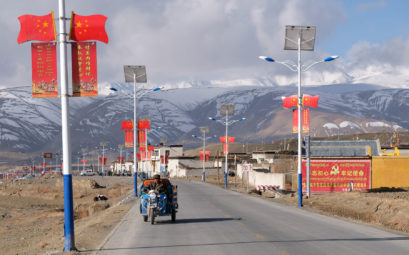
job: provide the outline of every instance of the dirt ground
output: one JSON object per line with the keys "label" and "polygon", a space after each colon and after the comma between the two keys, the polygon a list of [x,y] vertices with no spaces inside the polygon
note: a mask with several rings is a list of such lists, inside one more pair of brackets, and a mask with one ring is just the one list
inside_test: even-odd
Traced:
{"label": "dirt ground", "polygon": [[[34,179],[21,181],[0,180],[0,244],[1,254],[63,254],[64,242],[64,231],[63,181],[61,176],[49,175]],[[73,254],[89,254],[97,248],[132,206],[136,202],[133,196],[133,177],[74,177],[73,181],[75,229],[75,244],[79,252],[69,252]],[[325,194],[314,194],[309,198],[304,198],[304,208],[328,215],[334,215],[347,218],[354,221],[369,223],[378,226],[400,231],[409,232],[409,189],[379,189],[367,191]],[[270,192],[259,193],[252,187],[247,188],[239,178],[229,177],[229,188],[236,191],[265,199],[297,206],[297,197],[294,193]],[[207,176],[206,182],[224,187],[224,180],[222,176]],[[103,195],[109,200],[94,201],[96,195]],[[200,181],[200,178],[190,178],[190,180]]]}
{"label": "dirt ground", "polygon": [[[55,175],[48,175],[34,179],[20,181],[0,180],[0,244],[1,254],[61,254],[64,247],[64,221],[63,180],[61,176]],[[133,178],[127,177],[73,177],[74,216],[75,246],[83,254],[88,254],[98,246],[132,206],[135,201],[133,197]],[[108,200],[93,201],[97,195],[104,195]]]}

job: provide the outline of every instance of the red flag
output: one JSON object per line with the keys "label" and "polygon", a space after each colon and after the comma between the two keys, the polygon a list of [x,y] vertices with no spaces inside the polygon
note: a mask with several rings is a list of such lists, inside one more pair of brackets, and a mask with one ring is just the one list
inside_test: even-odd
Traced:
{"label": "red flag", "polygon": [[219,137],[220,142],[222,143],[226,143],[226,137],[225,136],[223,137]]}
{"label": "red flag", "polygon": [[72,71],[73,93],[73,97],[94,97],[98,96],[97,73],[97,61],[96,46],[96,42],[79,42],[77,43],[72,43]]}
{"label": "red flag", "polygon": [[133,121],[122,121],[122,126],[121,130],[133,129]]}
{"label": "red flag", "polygon": [[97,40],[108,44],[108,38],[107,34],[105,30],[105,24],[107,17],[100,15],[94,15],[84,16],[78,15],[72,12],[70,29],[69,39],[75,41],[80,41]]}
{"label": "red flag", "polygon": [[318,107],[318,105],[319,95],[315,96],[308,95],[304,94],[303,96],[302,105],[305,106],[314,107]]}
{"label": "red flag", "polygon": [[131,130],[127,129],[126,131],[125,129],[125,147],[128,148],[132,148],[133,146],[133,142],[134,138],[133,134],[133,130]]}
{"label": "red flag", "polygon": [[302,128],[302,132],[305,133],[309,133],[310,130],[309,125],[310,124],[309,121],[309,109],[307,108],[303,108],[303,115]]}
{"label": "red flag", "polygon": [[32,63],[32,94],[33,98],[58,97],[57,69],[57,58],[56,43],[31,43]]}
{"label": "red flag", "polygon": [[289,97],[282,97],[283,105],[284,108],[288,108],[297,106],[297,95],[293,95]]}
{"label": "red flag", "polygon": [[150,129],[150,121],[148,120],[139,120],[138,123],[138,129]]}
{"label": "red flag", "polygon": [[56,40],[56,36],[54,19],[53,12],[43,16],[29,15],[23,15],[18,18],[20,22],[21,26],[17,41],[19,44],[24,42],[33,40],[42,41],[51,41]]}
{"label": "red flag", "polygon": [[293,128],[292,132],[294,133],[298,133],[298,109],[293,109]]}
{"label": "red flag", "polygon": [[[228,142],[230,143],[234,143],[235,141],[235,137],[228,137]],[[226,137],[219,137],[220,142],[222,143],[226,143]]]}
{"label": "red flag", "polygon": [[204,154],[203,156],[203,151],[200,151],[199,154],[200,159],[201,163],[203,160]]}

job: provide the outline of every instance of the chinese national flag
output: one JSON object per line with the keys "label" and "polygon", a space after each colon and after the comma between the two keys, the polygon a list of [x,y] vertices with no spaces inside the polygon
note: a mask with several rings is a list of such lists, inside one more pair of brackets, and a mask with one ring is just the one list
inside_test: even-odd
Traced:
{"label": "chinese national flag", "polygon": [[72,11],[69,39],[75,41],[80,41],[97,40],[108,44],[108,38],[107,34],[105,30],[105,24],[107,17],[100,15],[94,15],[84,16],[78,15],[73,12]]}
{"label": "chinese national flag", "polygon": [[20,22],[21,26],[17,41],[20,44],[24,42],[33,40],[40,41],[51,41],[56,40],[56,36],[54,19],[53,12],[44,16],[28,15],[23,15],[18,18]]}
{"label": "chinese national flag", "polygon": [[284,108],[288,108],[297,106],[297,95],[293,95],[289,97],[282,97],[283,105]]}
{"label": "chinese national flag", "polygon": [[[235,141],[235,137],[228,137],[228,142],[230,143],[234,143]],[[225,136],[223,137],[219,137],[220,142],[222,143],[226,143],[226,137]]]}
{"label": "chinese national flag", "polygon": [[302,105],[305,106],[314,107],[318,107],[318,105],[319,95],[315,96],[308,95],[304,94],[303,96]]}
{"label": "chinese national flag", "polygon": [[121,130],[124,130],[133,129],[133,121],[122,121],[122,126]]}
{"label": "chinese national flag", "polygon": [[138,123],[138,129],[150,129],[150,124],[149,126],[150,121],[148,120],[139,120]]}

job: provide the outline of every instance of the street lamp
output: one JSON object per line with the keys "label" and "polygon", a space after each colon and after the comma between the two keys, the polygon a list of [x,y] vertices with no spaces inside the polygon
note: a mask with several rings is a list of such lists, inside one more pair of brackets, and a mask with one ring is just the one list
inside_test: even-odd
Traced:
{"label": "street lamp", "polygon": [[203,168],[202,177],[202,181],[205,182],[205,145],[206,147],[205,142],[208,138],[209,139],[217,137],[215,135],[210,137],[206,137],[206,133],[210,132],[208,127],[200,127],[200,131],[203,135],[203,137],[199,137],[195,135],[192,135],[192,137],[197,138],[203,141]]}
{"label": "street lamp", "polygon": [[234,113],[234,105],[232,104],[222,104],[220,110],[220,114],[222,115],[226,115],[226,117],[225,121],[219,120],[213,117],[209,117],[210,120],[219,122],[224,125],[226,126],[225,135],[226,133],[226,139],[225,158],[225,187],[227,190],[227,182],[228,156],[228,126],[238,121],[242,121],[247,119],[243,117],[239,119],[229,121],[227,116],[235,114]]}
{"label": "street lamp", "polygon": [[339,57],[337,56],[333,56],[326,58],[323,60],[317,61],[307,66],[301,65],[301,50],[308,51],[314,51],[315,35],[316,30],[315,26],[288,26],[287,24],[286,28],[285,41],[285,45],[284,50],[298,50],[298,60],[297,65],[292,64],[288,62],[277,61],[270,57],[263,56],[259,56],[259,58],[269,62],[272,62],[284,65],[292,71],[298,72],[298,141],[298,206],[301,207],[303,206],[302,201],[302,179],[301,162],[302,158],[301,153],[301,146],[302,142],[301,133],[301,120],[302,101],[301,86],[301,72],[306,71],[316,64],[333,61]]}
{"label": "street lamp", "polygon": [[[134,101],[133,132],[134,139],[133,144],[133,149],[134,156],[133,154],[134,168],[134,196],[136,197],[138,196],[137,191],[137,153],[136,148],[137,134],[136,129],[137,131],[136,122],[137,124],[136,110],[136,106],[137,92],[136,83],[147,83],[146,67],[143,65],[135,65],[137,66],[129,65],[124,65],[125,82],[129,83],[133,82],[134,86],[134,90],[133,97]],[[144,95],[149,92],[154,92],[159,90],[162,88],[154,88],[153,90],[149,89],[143,90],[139,90],[138,99]],[[113,91],[116,92],[119,91],[115,88],[109,88]]]}
{"label": "street lamp", "polygon": [[101,173],[102,177],[104,176],[105,172],[104,173],[105,157],[105,146],[107,146],[108,142],[104,141],[103,141],[99,143],[101,144],[99,145],[101,145],[103,149],[102,150],[102,164]]}
{"label": "street lamp", "polygon": [[[161,127],[158,127],[154,128],[149,129],[151,130],[146,129],[145,132],[145,160],[144,169],[148,178],[149,178],[148,159],[147,160],[148,152],[148,136],[147,136],[149,131],[157,131],[162,128]],[[145,120],[147,120],[149,119],[150,122],[150,117],[145,117]],[[151,175],[152,177],[152,172]]]}

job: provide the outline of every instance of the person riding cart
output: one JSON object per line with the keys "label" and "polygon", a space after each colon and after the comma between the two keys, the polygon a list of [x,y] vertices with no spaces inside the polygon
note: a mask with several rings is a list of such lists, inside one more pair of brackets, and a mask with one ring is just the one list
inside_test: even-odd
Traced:
{"label": "person riding cart", "polygon": [[144,188],[143,192],[148,193],[149,190],[152,190],[156,192],[154,193],[161,194],[166,192],[166,188],[163,182],[161,181],[160,177],[161,176],[157,174],[153,176],[154,181],[150,182],[148,186],[145,188]]}

